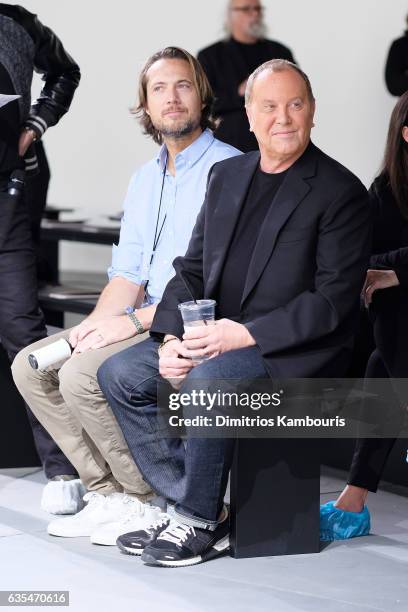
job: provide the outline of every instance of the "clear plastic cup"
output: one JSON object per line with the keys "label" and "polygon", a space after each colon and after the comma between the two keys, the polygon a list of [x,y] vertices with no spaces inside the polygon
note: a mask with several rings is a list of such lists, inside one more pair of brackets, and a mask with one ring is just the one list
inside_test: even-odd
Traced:
{"label": "clear plastic cup", "polygon": [[[199,326],[215,324],[215,311],[216,301],[211,299],[201,299],[203,300],[192,301],[181,303],[178,307],[182,315],[184,326],[184,331],[187,332],[193,328]],[[208,359],[211,356],[198,356],[196,357],[192,356],[193,365],[197,365]]]}

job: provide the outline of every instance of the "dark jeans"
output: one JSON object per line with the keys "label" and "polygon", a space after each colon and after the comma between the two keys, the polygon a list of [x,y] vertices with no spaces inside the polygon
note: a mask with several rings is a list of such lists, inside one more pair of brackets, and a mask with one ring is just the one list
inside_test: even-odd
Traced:
{"label": "dark jeans", "polygon": [[[221,511],[234,451],[234,439],[207,439],[188,437],[185,446],[181,439],[164,439],[157,436],[157,383],[160,378],[158,367],[158,342],[151,338],[107,359],[98,371],[98,381],[121,427],[133,458],[147,481],[158,494],[166,498],[170,505],[174,505],[174,512],[182,521],[200,527],[214,529]],[[268,377],[258,347],[253,347],[228,352],[194,367],[187,376],[182,390],[200,390],[205,379],[248,379]]]}

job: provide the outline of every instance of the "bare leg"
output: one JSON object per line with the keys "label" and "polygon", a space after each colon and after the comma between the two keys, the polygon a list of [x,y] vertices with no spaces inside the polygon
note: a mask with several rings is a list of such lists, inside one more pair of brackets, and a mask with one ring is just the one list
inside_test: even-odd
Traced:
{"label": "bare leg", "polygon": [[336,501],[334,505],[338,509],[351,512],[360,512],[363,510],[368,493],[368,490],[363,488],[348,484],[344,489]]}

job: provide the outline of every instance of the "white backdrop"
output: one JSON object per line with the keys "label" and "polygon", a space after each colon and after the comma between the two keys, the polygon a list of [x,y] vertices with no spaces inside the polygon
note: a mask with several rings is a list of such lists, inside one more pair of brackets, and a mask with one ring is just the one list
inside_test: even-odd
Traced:
{"label": "white backdrop", "polygon": [[[20,0],[19,4],[36,13],[43,22],[54,30],[81,67],[82,79],[71,109],[58,126],[49,130],[45,137],[52,173],[49,202],[59,206],[81,207],[93,214],[117,212],[120,208],[129,178],[136,167],[154,155],[156,148],[141,132],[128,110],[135,100],[138,73],[146,58],[161,47],[172,44],[184,47],[193,53],[221,37],[225,6],[224,0],[178,0],[174,3],[163,0],[119,0],[115,2],[67,0]],[[355,172],[368,187],[381,161],[389,115],[396,100],[386,92],[383,76],[386,54],[391,40],[402,34],[407,6],[406,0],[341,0],[290,0],[290,2],[264,0],[269,37],[279,40],[290,46],[298,62],[310,77],[317,101],[317,114],[313,137],[316,144]],[[70,269],[104,270],[110,261],[110,249],[106,247],[66,244],[62,245],[62,268]],[[40,89],[37,81],[33,91]]]}

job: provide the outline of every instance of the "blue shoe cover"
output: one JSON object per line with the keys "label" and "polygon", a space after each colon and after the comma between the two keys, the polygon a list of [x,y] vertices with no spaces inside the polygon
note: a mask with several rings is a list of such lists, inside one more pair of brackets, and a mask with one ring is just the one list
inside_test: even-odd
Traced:
{"label": "blue shoe cover", "polygon": [[320,506],[320,541],[326,541],[343,540],[359,536],[368,535],[370,530],[370,514],[366,505],[361,512],[351,512],[342,510],[334,506],[335,501],[330,501],[325,504]]}

